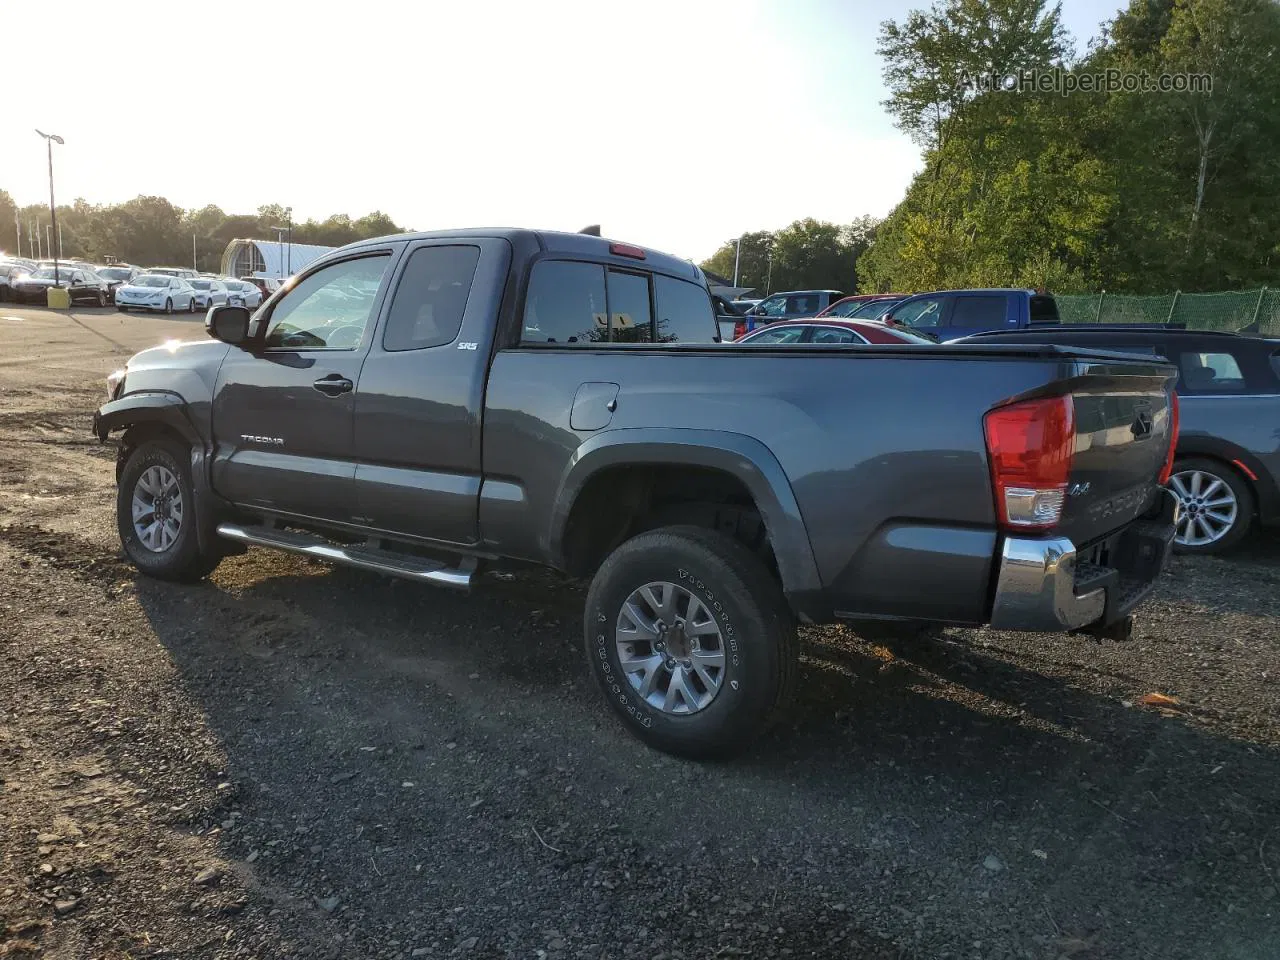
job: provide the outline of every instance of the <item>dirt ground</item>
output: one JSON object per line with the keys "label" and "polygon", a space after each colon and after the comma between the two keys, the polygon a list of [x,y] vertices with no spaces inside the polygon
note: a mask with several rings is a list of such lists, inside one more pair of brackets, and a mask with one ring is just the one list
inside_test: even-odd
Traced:
{"label": "dirt ground", "polygon": [[[1280,543],[1261,535],[1227,559],[1177,559],[1129,644],[956,628],[908,643],[834,627],[807,630],[800,703],[788,723],[735,763],[699,766],[650,752],[623,732],[596,697],[579,650],[581,586],[550,574],[500,570],[463,596],[256,550],[224,562],[208,583],[183,587],[142,579],[120,559],[112,521],[114,453],[88,432],[104,376],[136,350],[169,337],[203,336],[199,321],[84,311],[69,316],[0,305],[0,958],[430,957],[641,958],[768,957],[1274,960],[1280,953]],[[1144,707],[1139,698],[1155,691],[1178,699],[1171,708]]]}

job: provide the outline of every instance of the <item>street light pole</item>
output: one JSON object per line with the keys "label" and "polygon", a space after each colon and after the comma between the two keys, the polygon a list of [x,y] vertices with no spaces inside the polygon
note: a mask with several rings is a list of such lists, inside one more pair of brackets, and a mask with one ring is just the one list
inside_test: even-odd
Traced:
{"label": "street light pole", "polygon": [[[52,232],[60,237],[57,226],[52,157],[52,145],[55,141],[60,145],[64,145],[65,141],[62,137],[55,134],[47,134],[37,129],[37,133],[46,140],[48,156],[50,199],[50,208]],[[58,251],[54,250],[53,254],[55,277],[54,275],[54,287],[59,285]]]}
{"label": "street light pole", "polygon": [[286,207],[288,234],[288,250],[286,276],[287,277],[292,275],[291,265],[292,241],[292,207]]}
{"label": "street light pole", "polygon": [[741,252],[742,237],[741,234],[737,240],[736,248],[733,285],[736,289],[739,284],[739,272]]}

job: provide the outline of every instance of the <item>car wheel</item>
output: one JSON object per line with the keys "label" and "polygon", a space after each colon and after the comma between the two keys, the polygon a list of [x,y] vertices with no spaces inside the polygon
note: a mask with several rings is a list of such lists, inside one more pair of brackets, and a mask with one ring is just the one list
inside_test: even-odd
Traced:
{"label": "car wheel", "polygon": [[117,303],[117,307],[118,312],[123,313],[127,313],[129,309],[127,306],[119,305]]}
{"label": "car wheel", "polygon": [[188,313],[195,313],[197,308],[196,300],[194,296],[189,299],[188,306]]}
{"label": "car wheel", "polygon": [[167,298],[165,302],[164,309],[164,314],[171,314],[173,311],[173,304],[171,298]]}
{"label": "car wheel", "polygon": [[647,744],[665,752],[698,759],[720,758],[743,748],[767,727],[792,698],[798,666],[798,642],[795,625],[779,586],[764,564],[745,546],[718,532],[695,526],[671,526],[643,533],[622,544],[605,561],[593,579],[586,602],[584,640],[591,671],[613,710],[631,732]]}
{"label": "car wheel", "polygon": [[1186,554],[1207,554],[1229,549],[1246,536],[1251,526],[1255,511],[1252,492],[1243,476],[1226,464],[1209,458],[1186,458],[1175,461],[1169,484],[1170,489],[1181,502],[1181,516],[1175,536],[1174,550]]}
{"label": "car wheel", "polygon": [[150,440],[140,444],[130,452],[120,475],[117,493],[117,520],[119,533],[126,555],[141,572],[160,579],[183,581],[197,580],[211,572],[221,557],[201,555],[197,534],[189,451],[176,441]]}
{"label": "car wheel", "polygon": [[107,306],[107,298],[105,293],[100,290],[97,293],[97,305],[101,308]]}

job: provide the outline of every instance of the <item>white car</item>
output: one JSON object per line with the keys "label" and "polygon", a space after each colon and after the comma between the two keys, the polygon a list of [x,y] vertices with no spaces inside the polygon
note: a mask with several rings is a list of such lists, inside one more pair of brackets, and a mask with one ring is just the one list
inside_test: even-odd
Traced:
{"label": "white car", "polygon": [[209,278],[195,278],[187,281],[196,292],[197,304],[200,309],[207,309],[215,305],[227,304],[229,291],[225,285],[218,280]]}
{"label": "white car", "polygon": [[253,310],[262,304],[263,296],[261,290],[252,283],[233,279],[228,279],[221,281],[227,290],[228,298],[227,302],[231,305],[240,306]]}
{"label": "white car", "polygon": [[198,308],[197,292],[186,280],[161,274],[143,274],[129,283],[116,288],[116,306],[122,313],[134,308],[167,313],[179,310],[193,312]]}

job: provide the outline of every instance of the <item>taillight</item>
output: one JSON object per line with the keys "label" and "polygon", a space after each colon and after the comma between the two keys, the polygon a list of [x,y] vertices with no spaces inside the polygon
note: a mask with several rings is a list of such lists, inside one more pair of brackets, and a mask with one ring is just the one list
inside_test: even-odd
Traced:
{"label": "taillight", "polygon": [[747,331],[747,326],[745,321],[740,320],[735,322],[734,327],[733,337],[735,341],[746,335]]}
{"label": "taillight", "polygon": [[1002,525],[1024,529],[1041,529],[1051,527],[1061,519],[1074,449],[1074,404],[1070,395],[1010,404],[986,413],[984,426],[998,517]]}
{"label": "taillight", "polygon": [[1171,394],[1169,411],[1170,415],[1169,445],[1163,467],[1159,476],[1158,483],[1162,486],[1168,484],[1171,477],[1176,451],[1180,428],[1180,402],[1176,391]]}

